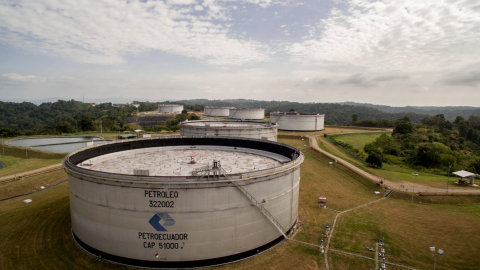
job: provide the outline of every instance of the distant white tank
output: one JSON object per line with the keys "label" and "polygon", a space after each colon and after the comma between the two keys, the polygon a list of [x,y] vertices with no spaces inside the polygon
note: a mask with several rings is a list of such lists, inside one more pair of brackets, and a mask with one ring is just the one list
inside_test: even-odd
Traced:
{"label": "distant white tank", "polygon": [[180,113],[182,112],[184,108],[183,105],[171,104],[160,104],[158,107],[158,111],[161,113]]}
{"label": "distant white tank", "polygon": [[235,109],[235,107],[204,107],[204,112],[205,116],[220,117],[228,117],[230,109]]}
{"label": "distant white tank", "polygon": [[229,112],[229,118],[234,119],[256,120],[260,120],[265,118],[265,109],[261,108],[253,108],[249,109],[230,109]]}
{"label": "distant white tank", "polygon": [[323,114],[295,113],[277,112],[273,113],[273,111],[270,115],[270,123],[275,123],[279,125],[278,129],[288,131],[315,131],[324,130],[324,121],[325,115]]}
{"label": "distant white tank", "polygon": [[223,120],[225,121],[188,121],[180,123],[181,135],[184,136],[192,136],[196,137],[213,136],[240,137],[256,139],[260,139],[272,141],[277,141],[278,125],[271,123],[259,121]]}

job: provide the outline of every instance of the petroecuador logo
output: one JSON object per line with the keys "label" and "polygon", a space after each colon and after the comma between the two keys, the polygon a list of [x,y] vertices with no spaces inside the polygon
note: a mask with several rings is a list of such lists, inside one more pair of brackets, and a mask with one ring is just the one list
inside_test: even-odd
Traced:
{"label": "petroecuador logo", "polygon": [[172,226],[175,224],[175,220],[172,218],[166,213],[156,213],[149,221],[149,223],[158,231],[167,231],[164,226]]}

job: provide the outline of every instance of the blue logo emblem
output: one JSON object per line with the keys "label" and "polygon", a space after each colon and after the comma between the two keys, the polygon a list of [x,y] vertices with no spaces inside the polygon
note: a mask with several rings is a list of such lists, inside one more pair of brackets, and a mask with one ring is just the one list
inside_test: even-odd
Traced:
{"label": "blue logo emblem", "polygon": [[166,226],[172,226],[175,224],[175,220],[171,218],[168,214],[164,213],[157,213],[159,214],[155,214],[149,221],[150,224],[158,231],[168,231],[163,227]]}

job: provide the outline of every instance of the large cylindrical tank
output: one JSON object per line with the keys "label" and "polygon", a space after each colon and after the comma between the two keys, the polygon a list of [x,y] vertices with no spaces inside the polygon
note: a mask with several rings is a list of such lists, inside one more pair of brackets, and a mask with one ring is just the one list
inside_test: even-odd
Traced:
{"label": "large cylindrical tank", "polygon": [[204,107],[204,114],[205,116],[220,117],[228,117],[230,109],[235,109],[235,107]]}
{"label": "large cylindrical tank", "polygon": [[225,120],[223,121],[185,121],[180,124],[181,134],[183,136],[192,136],[196,137],[211,136],[216,136],[239,137],[277,141],[278,125],[273,123],[257,121],[226,120]]}
{"label": "large cylindrical tank", "polygon": [[161,113],[180,113],[182,112],[184,108],[183,105],[171,104],[161,104],[159,105],[158,106],[158,111]]}
{"label": "large cylindrical tank", "polygon": [[255,108],[251,109],[230,109],[229,112],[229,118],[234,119],[256,120],[260,120],[265,118],[265,109],[261,108]]}
{"label": "large cylindrical tank", "polygon": [[304,158],[298,149],[281,143],[243,138],[225,138],[163,137],[116,142],[80,149],[64,157],[63,164],[68,174],[72,230],[72,234],[77,244],[90,253],[103,259],[130,265],[158,268],[198,267],[225,263],[247,258],[267,249],[282,241],[292,231],[298,216],[298,202],[300,175],[300,166]]}
{"label": "large cylindrical tank", "polygon": [[315,131],[324,130],[324,122],[325,114],[292,113],[288,113],[280,112],[273,113],[273,111],[270,115],[270,123],[275,123],[279,125],[279,130],[294,131]]}

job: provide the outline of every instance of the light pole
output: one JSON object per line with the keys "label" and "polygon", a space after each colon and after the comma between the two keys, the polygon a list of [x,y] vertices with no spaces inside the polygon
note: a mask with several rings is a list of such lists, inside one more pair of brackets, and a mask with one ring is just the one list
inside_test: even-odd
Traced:
{"label": "light pole", "polygon": [[446,195],[448,198],[448,191],[449,179],[449,175],[451,167],[452,166],[450,162],[449,164],[449,168],[448,175],[447,184]]}
{"label": "light pole", "polygon": [[435,259],[434,260],[434,270],[435,270],[436,266],[436,260],[437,256],[442,255],[445,253],[442,249],[438,249],[438,254],[435,254],[435,247],[429,247],[430,250]]}
{"label": "light pole", "polygon": [[412,204],[413,206],[414,193],[415,181],[415,177],[419,175],[417,174],[412,173],[413,179],[414,177],[414,182],[412,192]]}

